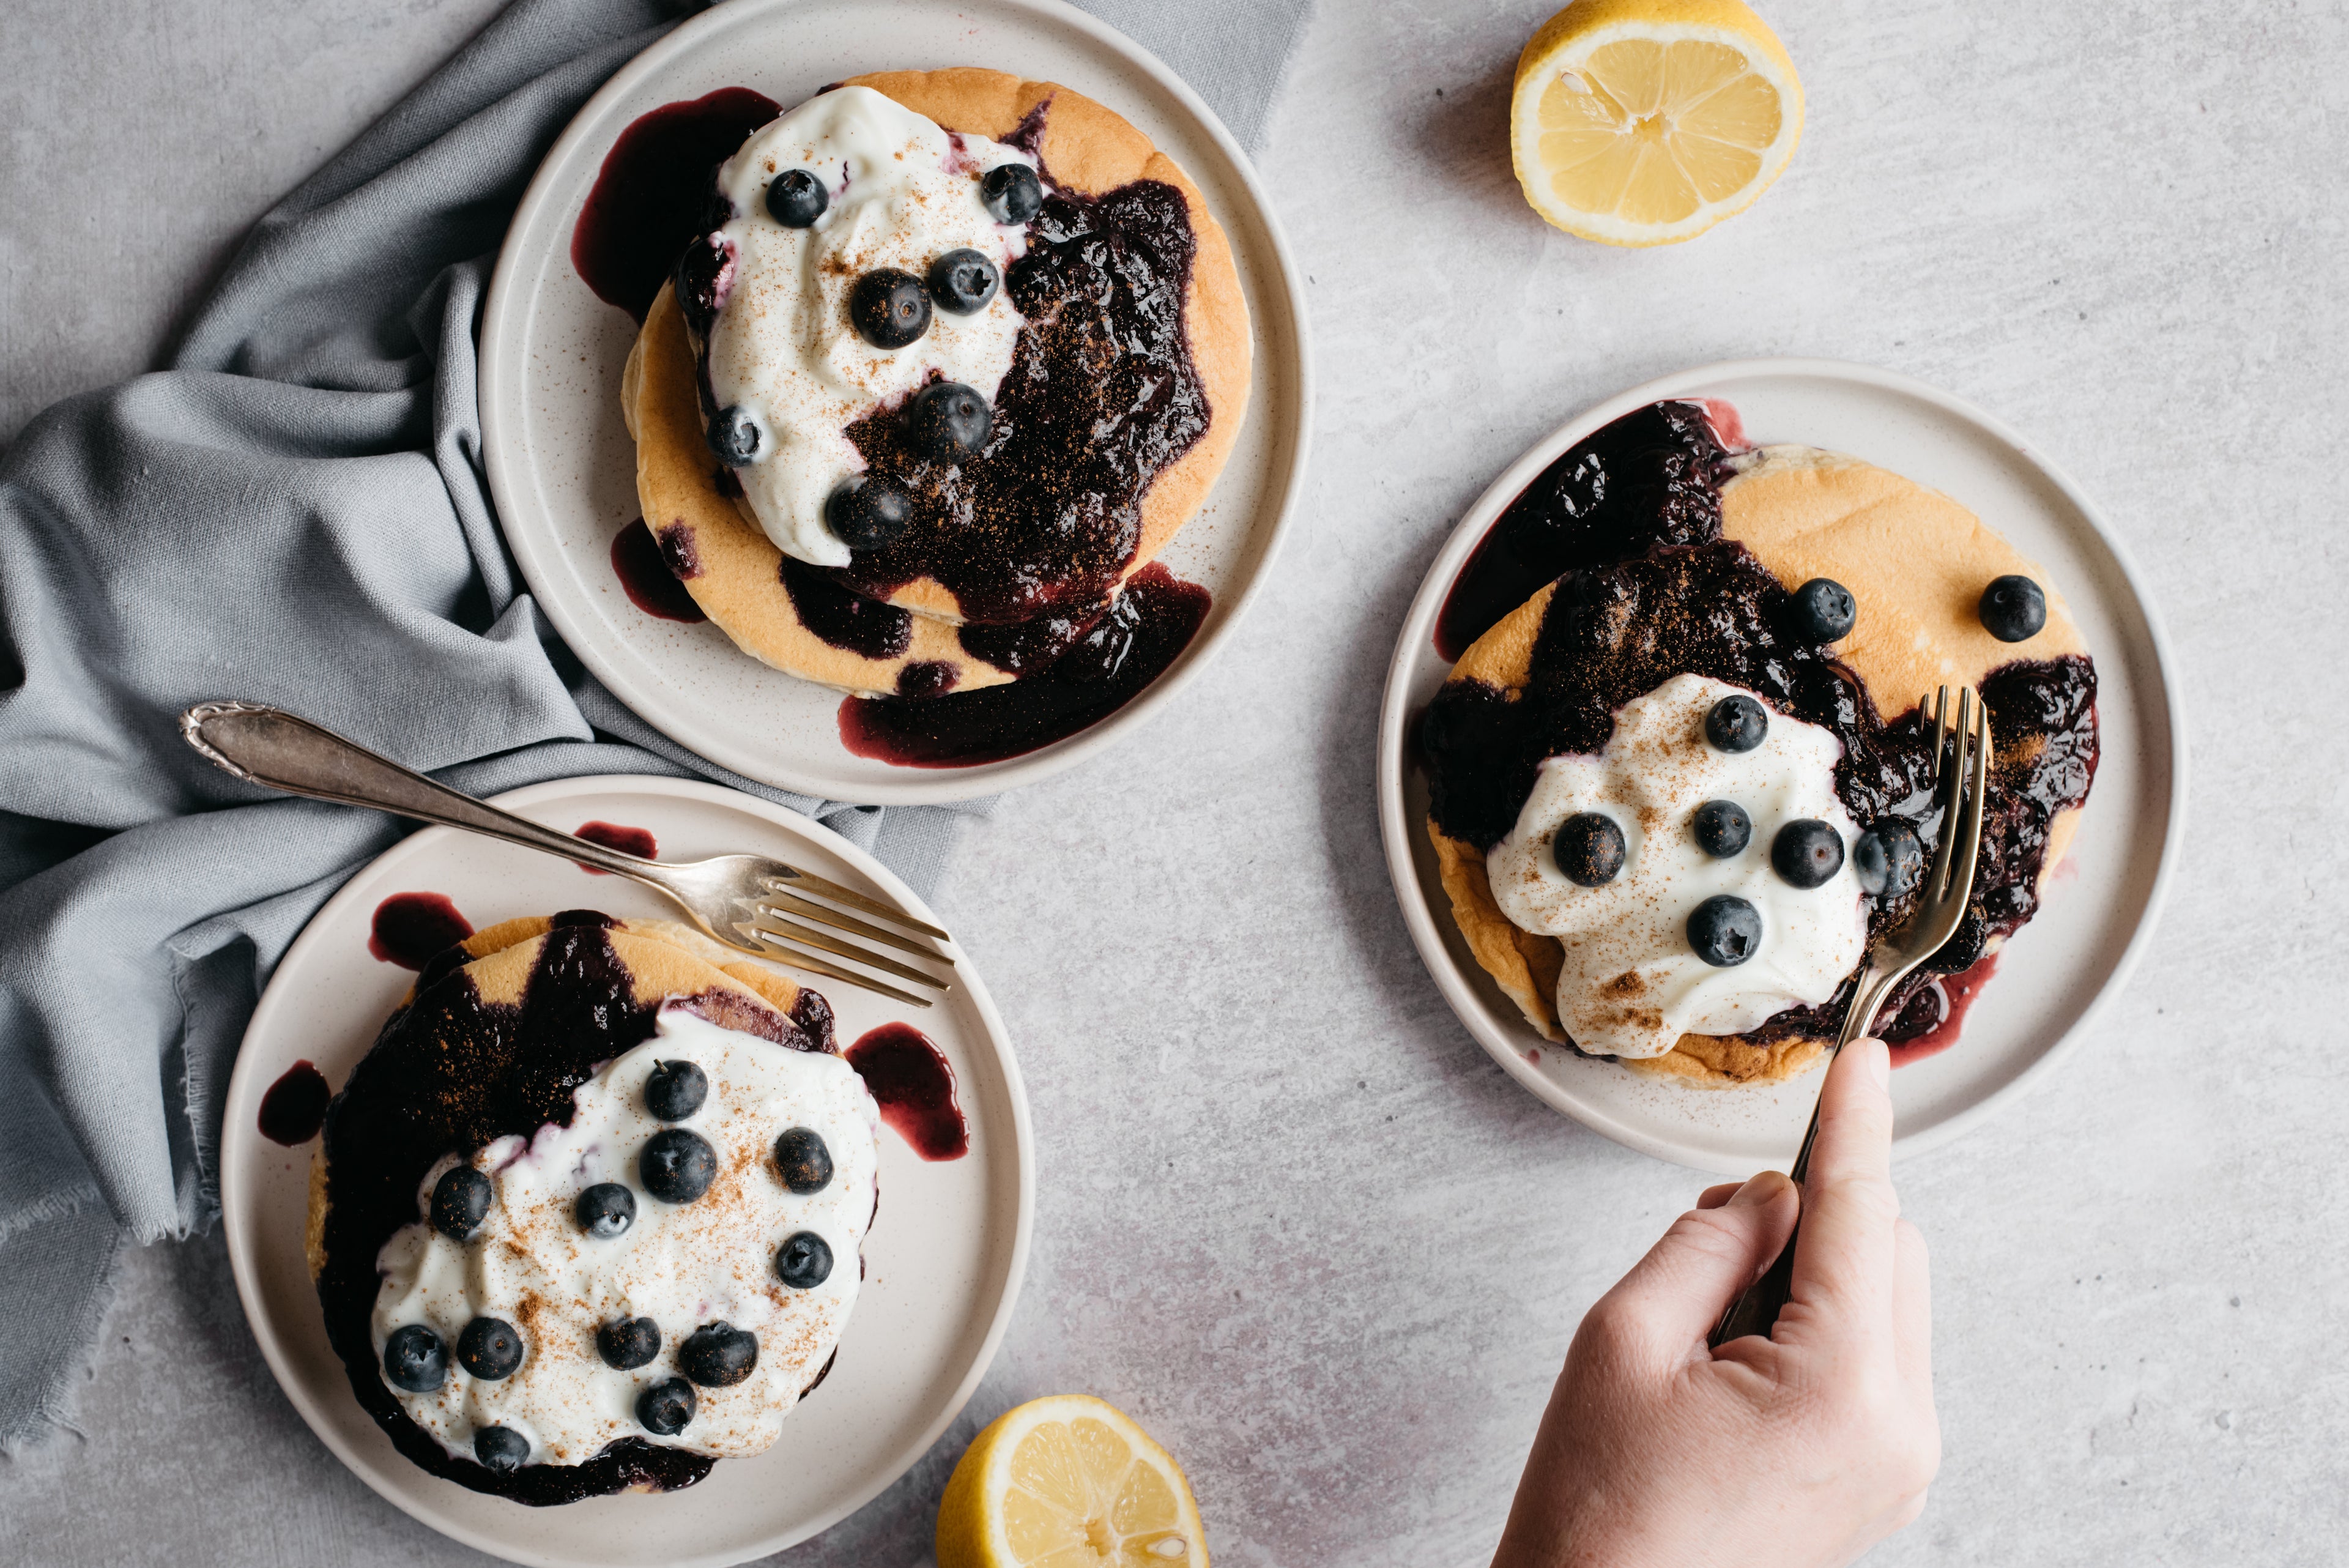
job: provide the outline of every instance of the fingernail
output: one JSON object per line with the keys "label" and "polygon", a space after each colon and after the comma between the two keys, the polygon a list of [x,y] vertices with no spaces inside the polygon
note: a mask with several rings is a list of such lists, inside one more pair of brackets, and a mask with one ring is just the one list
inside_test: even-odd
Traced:
{"label": "fingernail", "polygon": [[1729,1201],[1729,1207],[1753,1207],[1764,1206],[1775,1200],[1790,1181],[1782,1172],[1768,1170],[1758,1174],[1744,1184]]}
{"label": "fingernail", "polygon": [[1878,1088],[1889,1091],[1889,1049],[1880,1042],[1872,1042],[1872,1048],[1865,1052],[1865,1062],[1870,1080]]}

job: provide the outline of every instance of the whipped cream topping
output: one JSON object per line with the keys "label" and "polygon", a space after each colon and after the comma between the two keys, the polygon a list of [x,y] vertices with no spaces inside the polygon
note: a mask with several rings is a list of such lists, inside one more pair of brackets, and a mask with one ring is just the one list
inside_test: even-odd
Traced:
{"label": "whipped cream topping", "polygon": [[[1762,745],[1735,755],[1714,749],[1705,738],[1705,715],[1739,687],[1685,673],[1624,705],[1600,753],[1547,758],[1513,829],[1486,857],[1495,905],[1519,929],[1557,937],[1565,954],[1555,999],[1565,1032],[1584,1051],[1640,1059],[1668,1054],[1682,1033],[1731,1034],[1752,1030],[1789,1007],[1826,1002],[1865,954],[1868,909],[1848,856],[1860,833],[1833,790],[1842,744],[1831,732],[1772,710]],[[1733,967],[1713,967],[1695,954],[1686,931],[1690,914],[1706,898],[1725,893],[1749,900],[1762,916],[1763,939],[1752,959]],[[1627,853],[1619,875],[1599,887],[1579,887],[1557,870],[1550,843],[1566,818],[1585,811],[1609,816],[1622,831]],[[1823,819],[1843,837],[1845,864],[1824,886],[1797,889],[1771,866],[1771,842],[1787,821]],[[1713,798],[1736,802],[1752,818],[1752,840],[1738,856],[1714,859],[1697,844],[1692,823],[1699,807]]]}
{"label": "whipped cream topping", "polygon": [[[378,1254],[382,1279],[370,1326],[378,1361],[393,1329],[424,1323],[450,1347],[447,1381],[430,1395],[389,1387],[408,1415],[456,1455],[471,1457],[479,1429],[504,1426],[530,1440],[529,1463],[580,1464],[624,1436],[721,1458],[761,1452],[833,1351],[859,1292],[859,1250],[874,1207],[878,1109],[860,1077],[842,1056],[793,1050],[671,1008],[659,1014],[654,1038],[611,1061],[574,1091],[572,1123],[491,1142],[470,1161],[492,1180],[495,1196],[481,1226],[459,1243],[421,1220],[398,1231]],[[679,1376],[677,1350],[696,1329],[719,1319],[755,1334],[760,1348],[750,1377],[730,1387],[698,1387],[696,1416],[676,1437],[657,1437],[639,1425],[634,1406],[643,1388]],[[667,1125],[688,1127],[715,1147],[719,1174],[699,1199],[676,1206],[654,1199],[638,1178],[637,1157],[647,1138]],[[460,1334],[476,1315],[498,1318],[519,1329],[524,1355],[517,1371],[495,1382],[469,1376],[454,1355]],[[708,1076],[709,1096],[691,1118],[666,1125],[646,1109],[645,1086],[659,1059],[689,1059]],[[772,1154],[777,1135],[796,1126],[815,1129],[829,1148],[835,1174],[823,1189],[801,1197],[785,1187]],[[636,1220],[623,1235],[605,1241],[582,1231],[573,1210],[581,1191],[602,1181],[625,1183],[636,1196]],[[661,1351],[648,1365],[624,1372],[606,1366],[595,1345],[600,1324],[649,1315],[660,1328]],[[834,1260],[828,1278],[810,1290],[789,1288],[775,1274],[777,1246],[802,1230],[823,1236]],[[419,1189],[419,1216],[428,1215],[433,1186],[458,1160],[451,1155],[430,1168]]]}
{"label": "whipped cream topping", "polygon": [[[936,376],[972,387],[991,403],[1010,364],[1022,319],[1002,287],[983,309],[965,317],[936,309],[924,337],[896,350],[874,348],[850,324],[848,296],[860,275],[885,267],[926,278],[933,260],[965,247],[983,253],[1002,273],[1024,249],[1026,225],[998,225],[980,198],[981,176],[1005,162],[1035,163],[1028,154],[982,137],[956,135],[869,88],[847,87],[820,95],[756,132],[719,171],[719,187],[735,213],[719,232],[732,250],[731,272],[708,345],[709,380],[718,407],[746,409],[763,432],[758,459],[737,472],[750,510],[779,550],[814,566],[847,566],[851,550],[824,523],[823,505],[836,485],[865,466],[844,430],[876,408],[903,400]],[[829,192],[827,211],[808,229],[786,228],[769,213],[765,195],[775,176],[796,167],[812,171]]]}

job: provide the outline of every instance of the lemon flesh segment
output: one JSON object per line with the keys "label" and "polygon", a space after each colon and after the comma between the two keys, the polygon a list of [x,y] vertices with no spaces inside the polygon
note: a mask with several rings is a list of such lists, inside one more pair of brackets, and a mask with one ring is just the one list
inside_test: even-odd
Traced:
{"label": "lemon flesh segment", "polygon": [[[1528,200],[1550,223],[1580,235],[1619,244],[1653,244],[1692,237],[1750,203],[1784,169],[1800,135],[1801,87],[1775,36],[1736,0],[1640,5],[1637,0],[1579,0],[1538,33],[1520,60],[1513,114],[1514,156]],[[1642,9],[1659,12],[1661,21],[1643,21]]]}
{"label": "lemon flesh segment", "polygon": [[1197,1512],[1184,1479],[1169,1455],[1114,1408],[1083,1396],[1037,1400],[999,1417],[965,1453],[940,1504],[937,1555],[941,1568],[1206,1568],[1208,1561]]}

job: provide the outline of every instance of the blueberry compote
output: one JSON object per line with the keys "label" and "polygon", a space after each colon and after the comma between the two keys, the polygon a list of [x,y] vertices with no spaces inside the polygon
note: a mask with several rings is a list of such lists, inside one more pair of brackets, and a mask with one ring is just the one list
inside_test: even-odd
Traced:
{"label": "blueberry compote", "polygon": [[[856,595],[882,599],[917,578],[932,577],[951,590],[965,621],[990,627],[1085,611],[1096,616],[1140,545],[1143,500],[1153,481],[1190,450],[1211,425],[1212,411],[1190,353],[1185,312],[1196,242],[1183,192],[1164,182],[1142,179],[1090,198],[1056,187],[1028,224],[1024,251],[1007,269],[1001,286],[1023,318],[1011,365],[997,389],[989,431],[977,452],[941,459],[922,447],[899,404],[875,410],[846,431],[871,471],[893,475],[912,493],[912,515],[903,533],[830,574]],[[678,250],[678,298],[695,344],[706,405],[709,404],[707,337],[727,289],[731,263],[723,245],[697,244]],[[1048,99],[1006,140],[1033,152],[1040,142]]]}
{"label": "blueberry compote", "polygon": [[[642,1003],[608,936],[609,918],[587,909],[556,915],[518,1001],[486,1002],[461,967],[436,963],[409,1003],[392,1016],[327,1110],[324,1131],[327,1194],[319,1291],[328,1337],[347,1368],[355,1397],[404,1455],[426,1469],[468,1487],[534,1505],[567,1502],[637,1485],[669,1490],[698,1481],[715,1461],[704,1456],[623,1437],[579,1466],[536,1465],[502,1472],[455,1456],[406,1416],[380,1374],[370,1337],[370,1317],[379,1285],[378,1254],[396,1231],[419,1220],[418,1195],[425,1173],[444,1153],[467,1156],[503,1135],[529,1137],[548,1123],[569,1125],[573,1091],[603,1064],[652,1034],[657,1006]],[[719,1023],[802,1050],[830,1048],[830,1010],[810,991],[788,1018],[729,990],[674,1001]]]}
{"label": "blueberry compote", "polygon": [[[1915,710],[1886,722],[1853,670],[1792,629],[1791,595],[1741,544],[1720,537],[1720,449],[1702,405],[1665,403],[1633,412],[1568,452],[1512,505],[1465,569],[1444,614],[1461,648],[1539,588],[1525,577],[1553,560],[1565,563],[1537,631],[1525,690],[1515,698],[1474,679],[1447,682],[1421,718],[1416,739],[1438,827],[1484,852],[1511,830],[1545,757],[1601,751],[1622,705],[1686,671],[1757,691],[1777,711],[1828,729],[1844,743],[1835,784],[1841,803],[1862,827],[1898,815],[1930,844],[1940,825],[1932,802],[1933,746]],[[2003,665],[1978,683],[1993,730],[1994,759],[1971,908],[1950,943],[1886,1002],[1882,1035],[1895,1041],[1930,1032],[1941,1016],[1908,1003],[1939,977],[1966,971],[2035,913],[2050,824],[2060,811],[2085,802],[2097,761],[2096,674],[2085,657]],[[1781,1013],[1747,1035],[1761,1040],[1835,1033],[1851,982],[1826,1005]],[[1873,905],[1871,944],[1908,918],[1919,896],[1914,889]],[[1526,520],[1515,536],[1506,532],[1522,507]]]}
{"label": "blueberry compote", "polygon": [[636,119],[615,140],[574,226],[571,252],[574,270],[598,297],[642,321],[687,244],[709,227],[712,171],[737,151],[751,131],[775,118],[781,106],[751,89],[730,87],[692,100],[669,103]]}
{"label": "blueberry compote", "polygon": [[1568,572],[1616,562],[1659,545],[1701,544],[1720,536],[1719,468],[1726,453],[1715,433],[1715,418],[1703,403],[1668,400],[1640,409],[1594,432],[1554,462],[1507,506],[1464,566],[1439,615],[1434,639],[1441,657],[1454,662],[1477,638],[1547,584]]}
{"label": "blueberry compote", "polygon": [[1073,648],[1042,670],[1014,683],[917,701],[848,697],[839,709],[838,726],[843,745],[857,755],[917,767],[963,767],[1024,754],[1081,731],[1125,705],[1161,674],[1192,640],[1211,606],[1208,590],[1175,578],[1154,562],[1136,574],[1114,605]]}

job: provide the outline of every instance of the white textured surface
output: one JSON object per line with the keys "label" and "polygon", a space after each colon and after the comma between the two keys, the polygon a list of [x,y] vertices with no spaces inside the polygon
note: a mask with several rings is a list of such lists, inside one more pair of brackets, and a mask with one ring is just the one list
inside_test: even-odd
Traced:
{"label": "white textured surface", "polygon": [[[1904,1201],[1934,1246],[1944,1470],[1924,1519],[1869,1563],[2330,1563],[2349,1531],[2349,1377],[2330,1345],[2349,1287],[2338,1129],[2347,1116],[2330,905],[2349,863],[2349,738],[2336,714],[2343,525],[2333,431],[2349,395],[2339,171],[2349,160],[2349,23],[2337,7],[1772,0],[1810,95],[1810,129],[1788,176],[1754,210],[1686,248],[1611,254],[1547,231],[1515,196],[1501,127],[1514,54],[1547,5],[1321,3],[1264,161],[1312,289],[1323,389],[1312,495],[1265,601],[1213,668],[1150,727],[1105,758],[1018,795],[968,836],[939,907],[991,979],[1022,1054],[1041,1148],[1037,1243],[1018,1323],[965,1421],[905,1482],[792,1563],[915,1562],[951,1459],[975,1424],[1034,1394],[1086,1389],[1127,1407],[1186,1464],[1221,1563],[1469,1564],[1487,1551],[1575,1317],[1690,1198],[1698,1179],[1587,1134],[1508,1083],[1442,1006],[1395,916],[1371,815],[1371,734],[1392,629],[1437,542],[1493,472],[1568,412],[1648,376],[1713,358],[1797,352],[1881,362],[1950,387],[2026,431],[2116,518],[2160,599],[2186,674],[2197,796],[2182,880],[2150,961],[2078,1057],[2003,1120],[1900,1170]],[[0,327],[7,431],[49,397],[137,369],[236,228],[440,55],[488,5],[129,0],[96,26],[81,6],[27,7],[9,18]],[[82,1412],[87,1433],[0,1468],[0,1557],[37,1563],[473,1563],[365,1490],[308,1435],[262,1367],[213,1240],[133,1255]]]}

